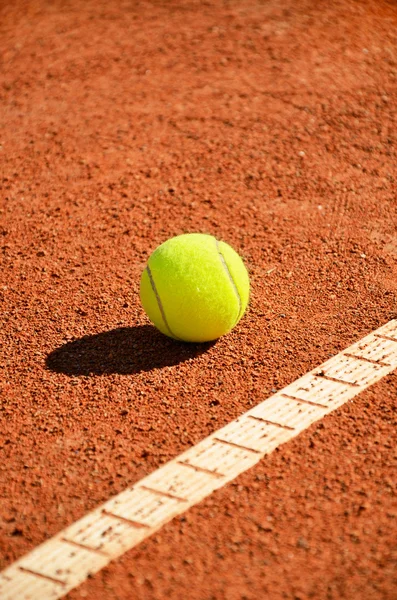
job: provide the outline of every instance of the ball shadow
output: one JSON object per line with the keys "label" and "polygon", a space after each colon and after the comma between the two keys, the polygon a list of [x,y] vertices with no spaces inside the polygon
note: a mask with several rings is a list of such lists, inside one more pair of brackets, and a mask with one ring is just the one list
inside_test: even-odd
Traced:
{"label": "ball shadow", "polygon": [[66,374],[72,376],[81,376],[119,374],[128,375],[175,365],[200,355],[208,350],[215,342],[195,344],[179,342],[168,338],[149,325],[119,328],[93,335],[83,337],[65,344],[57,348],[48,355],[46,361],[47,368],[53,372]]}

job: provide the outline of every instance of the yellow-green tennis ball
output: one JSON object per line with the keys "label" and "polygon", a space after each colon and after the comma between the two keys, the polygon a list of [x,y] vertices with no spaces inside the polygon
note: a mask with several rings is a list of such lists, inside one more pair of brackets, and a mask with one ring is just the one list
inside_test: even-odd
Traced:
{"label": "yellow-green tennis ball", "polygon": [[159,246],[151,255],[141,277],[140,294],[142,304],[149,318],[160,331],[170,337],[189,342],[204,342],[216,339],[227,333],[239,322],[247,307],[249,296],[249,276],[241,258],[229,245],[207,234],[193,233],[176,236],[168,240]]}

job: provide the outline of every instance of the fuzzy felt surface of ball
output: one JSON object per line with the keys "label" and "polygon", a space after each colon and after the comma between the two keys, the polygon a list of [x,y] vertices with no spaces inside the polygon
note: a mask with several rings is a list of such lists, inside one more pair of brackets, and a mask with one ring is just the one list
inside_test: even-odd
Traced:
{"label": "fuzzy felt surface of ball", "polygon": [[210,235],[199,233],[189,233],[170,238],[153,251],[142,274],[140,286],[140,298],[145,311],[152,322],[162,333],[175,339],[190,342],[204,342],[214,340],[227,333],[238,323],[247,308],[250,287],[248,272],[241,258],[232,247]]}

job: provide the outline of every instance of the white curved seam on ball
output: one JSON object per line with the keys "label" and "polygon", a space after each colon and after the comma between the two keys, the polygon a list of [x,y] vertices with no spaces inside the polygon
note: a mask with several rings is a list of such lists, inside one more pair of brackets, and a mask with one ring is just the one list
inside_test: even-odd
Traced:
{"label": "white curved seam on ball", "polygon": [[156,298],[159,309],[163,320],[165,325],[171,336],[177,339],[179,339],[172,331],[168,323],[162,303],[158,292],[151,272],[149,265],[147,265],[146,270],[147,271],[152,290]]}
{"label": "white curved seam on ball", "polygon": [[220,247],[219,242],[215,237],[217,251],[221,261],[223,267],[230,281],[238,301],[238,313],[235,321],[235,325],[237,323],[240,317],[242,309],[242,304],[240,296],[238,289],[229,269],[225,259],[222,253]]}

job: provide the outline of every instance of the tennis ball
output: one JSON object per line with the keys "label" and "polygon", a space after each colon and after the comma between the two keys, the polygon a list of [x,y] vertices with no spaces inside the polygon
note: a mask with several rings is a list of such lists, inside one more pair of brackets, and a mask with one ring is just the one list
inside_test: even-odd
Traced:
{"label": "tennis ball", "polygon": [[161,244],[151,255],[141,277],[140,296],[142,304],[149,318],[160,331],[169,337],[189,342],[203,342],[214,340],[227,333],[239,322],[247,307],[249,296],[249,276],[241,258],[229,245],[207,234],[191,233],[174,237]]}

